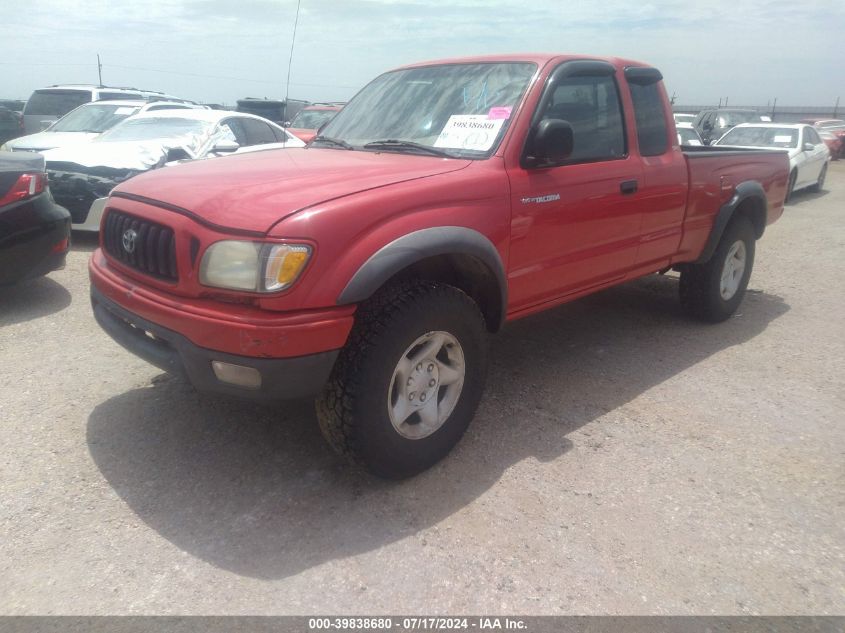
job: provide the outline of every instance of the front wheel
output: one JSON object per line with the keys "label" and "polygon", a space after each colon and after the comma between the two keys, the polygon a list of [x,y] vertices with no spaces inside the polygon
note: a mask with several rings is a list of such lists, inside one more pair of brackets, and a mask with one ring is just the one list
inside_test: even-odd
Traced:
{"label": "front wheel", "polygon": [[755,233],[751,223],[744,215],[734,218],[725,230],[715,252],[708,262],[701,264],[687,264],[682,269],[679,288],[682,306],[689,314],[704,321],[715,322],[724,321],[734,313],[743,299],[752,270],[755,251]]}
{"label": "front wheel", "polygon": [[389,286],[360,306],[349,340],[341,353],[328,383],[317,402],[317,415],[323,435],[334,449],[378,476],[397,479],[411,476],[428,468],[444,457],[461,438],[473,416],[482,395],[487,365],[487,336],[484,320],[475,302],[463,292],[449,285],[424,280]]}
{"label": "front wheel", "polygon": [[785,198],[785,202],[789,202],[793,197],[794,189],[797,179],[797,170],[792,170],[789,176],[786,194]]}

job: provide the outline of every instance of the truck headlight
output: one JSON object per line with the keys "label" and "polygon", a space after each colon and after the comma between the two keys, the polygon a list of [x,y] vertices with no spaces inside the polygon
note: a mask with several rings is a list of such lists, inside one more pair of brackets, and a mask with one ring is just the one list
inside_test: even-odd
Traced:
{"label": "truck headlight", "polygon": [[227,240],[214,243],[205,252],[201,261],[199,280],[204,285],[229,289],[256,292],[273,292],[282,290],[293,284],[304,269],[310,257],[312,247],[302,244],[277,244],[246,241]]}

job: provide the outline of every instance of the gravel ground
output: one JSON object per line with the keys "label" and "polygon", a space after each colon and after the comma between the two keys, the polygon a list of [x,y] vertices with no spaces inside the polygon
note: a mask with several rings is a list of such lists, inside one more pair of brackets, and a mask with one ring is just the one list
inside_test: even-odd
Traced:
{"label": "gravel ground", "polygon": [[65,270],[0,294],[0,609],[5,614],[283,614],[297,613],[746,614],[845,614],[845,325],[845,161],[832,164],[826,193],[799,193],[758,245],[757,262],[746,299],[738,315],[718,327],[692,323],[680,313],[673,276],[647,278],[511,325],[493,341],[491,374],[485,398],[467,436],[445,462],[411,481],[389,484],[352,471],[323,445],[310,401],[267,407],[201,396],[119,348],[96,325],[89,306],[86,260],[95,242],[79,237]]}

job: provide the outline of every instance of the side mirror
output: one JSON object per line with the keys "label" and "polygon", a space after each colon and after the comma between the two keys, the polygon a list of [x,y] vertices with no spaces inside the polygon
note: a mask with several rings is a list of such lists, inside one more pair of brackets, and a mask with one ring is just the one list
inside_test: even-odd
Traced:
{"label": "side mirror", "polygon": [[287,128],[291,126],[291,121],[286,121],[283,123],[283,127]]}
{"label": "side mirror", "polygon": [[214,145],[212,149],[212,153],[231,153],[236,151],[240,149],[240,145],[236,141],[228,140],[220,140]]}
{"label": "side mirror", "polygon": [[807,142],[805,142],[803,146],[803,151],[807,152],[811,152],[815,150],[815,145],[811,143]]}
{"label": "side mirror", "polygon": [[540,122],[535,129],[532,143],[531,154],[526,157],[526,167],[551,167],[561,164],[571,156],[574,146],[574,135],[571,123],[558,119],[547,119]]}

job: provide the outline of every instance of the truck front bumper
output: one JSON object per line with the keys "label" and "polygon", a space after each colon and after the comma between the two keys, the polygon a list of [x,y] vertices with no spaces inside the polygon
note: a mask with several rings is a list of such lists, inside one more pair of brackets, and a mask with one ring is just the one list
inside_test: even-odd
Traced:
{"label": "truck front bumper", "polygon": [[231,354],[199,347],[181,334],[163,327],[128,311],[104,296],[96,287],[91,286],[91,300],[95,317],[100,326],[118,343],[131,352],[164,371],[185,376],[198,391],[221,394],[262,401],[284,400],[312,396],[319,392],[331,373],[339,350],[326,351],[303,356],[286,358],[261,358]]}

